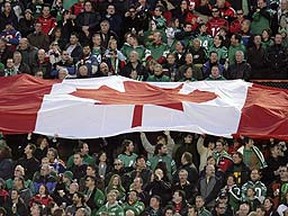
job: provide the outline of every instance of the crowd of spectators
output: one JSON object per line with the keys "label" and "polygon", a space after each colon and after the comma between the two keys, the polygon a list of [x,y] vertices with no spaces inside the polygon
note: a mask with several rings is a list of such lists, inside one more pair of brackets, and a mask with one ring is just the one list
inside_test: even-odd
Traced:
{"label": "crowd of spectators", "polygon": [[[11,149],[3,139],[0,144],[0,215],[31,216],[45,215],[50,216],[66,215],[89,216],[215,216],[288,216],[288,154],[287,143],[272,139],[268,142],[261,145],[255,145],[254,140],[247,137],[243,137],[236,139],[225,139],[220,137],[174,132],[172,137],[168,130],[163,133],[153,137],[144,133],[136,134],[139,139],[135,142],[131,139],[125,139],[118,145],[114,143],[103,145],[97,149],[97,154],[91,150],[88,142],[78,141],[74,153],[64,157],[62,151],[58,151],[59,141],[40,135],[33,135],[35,139],[28,138],[29,142],[24,147],[22,156],[12,160]],[[108,145],[114,145],[109,150]]]}
{"label": "crowd of spectators", "polygon": [[129,77],[136,80],[165,82],[170,81],[183,81],[241,79],[247,80],[256,79],[288,79],[288,55],[287,51],[288,41],[288,5],[287,0],[276,1],[264,0],[155,0],[92,0],[88,1],[80,0],[69,9],[64,10],[62,0],[7,0],[0,3],[1,10],[0,17],[0,76],[11,76],[22,73],[26,73],[46,79],[84,78],[117,75]]}

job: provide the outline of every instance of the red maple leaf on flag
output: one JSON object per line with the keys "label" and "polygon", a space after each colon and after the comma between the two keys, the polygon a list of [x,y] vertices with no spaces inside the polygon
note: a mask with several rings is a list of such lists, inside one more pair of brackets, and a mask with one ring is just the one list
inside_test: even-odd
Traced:
{"label": "red maple leaf on flag", "polygon": [[175,88],[169,89],[165,88],[161,88],[147,83],[128,81],[123,81],[125,91],[121,92],[104,85],[97,89],[76,89],[76,91],[72,92],[71,95],[78,97],[97,100],[97,101],[101,101],[94,104],[98,105],[126,105],[131,104],[135,105],[134,110],[132,122],[132,127],[142,126],[143,105],[153,105],[160,106],[180,111],[184,111],[183,106],[183,102],[187,102],[200,103],[209,101],[214,99],[218,96],[215,93],[206,91],[195,90],[188,94],[183,94],[179,93],[180,89],[182,88],[183,84]]}

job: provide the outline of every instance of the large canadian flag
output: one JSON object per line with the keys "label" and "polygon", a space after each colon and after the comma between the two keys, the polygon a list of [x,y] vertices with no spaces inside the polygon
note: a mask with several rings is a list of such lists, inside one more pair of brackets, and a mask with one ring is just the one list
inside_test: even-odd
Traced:
{"label": "large canadian flag", "polygon": [[92,138],[112,136],[124,133],[142,131],[158,131],[163,130],[184,131],[228,137],[235,135],[241,135],[262,138],[274,137],[283,140],[288,140],[288,91],[279,89],[265,87],[240,80],[230,81],[205,81],[181,83],[149,83],[135,81],[118,76],[86,79],[68,79],[61,81],[50,81],[38,79],[28,75],[20,75],[15,77],[0,78],[0,131],[7,134],[36,132],[41,134],[66,138]]}

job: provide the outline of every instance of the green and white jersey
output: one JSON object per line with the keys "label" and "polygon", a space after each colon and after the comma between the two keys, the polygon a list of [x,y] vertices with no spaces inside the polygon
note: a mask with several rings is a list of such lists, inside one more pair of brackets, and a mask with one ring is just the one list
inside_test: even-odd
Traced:
{"label": "green and white jersey", "polygon": [[252,188],[255,190],[255,197],[258,198],[261,203],[263,202],[267,194],[267,188],[263,182],[259,181],[254,182],[250,180],[244,184],[243,185],[241,191],[242,189],[242,194],[243,200],[246,200],[247,189]]}
{"label": "green and white jersey", "polygon": [[110,205],[107,203],[101,207],[99,207],[101,208],[97,211],[96,216],[100,216],[104,213],[106,213],[110,216],[124,216],[124,211],[122,207],[117,203],[113,204],[114,205]]}
{"label": "green and white jersey", "polygon": [[210,35],[204,34],[200,35],[199,35],[196,37],[200,40],[201,44],[199,44],[207,50],[209,50],[209,46],[210,48],[213,44],[213,39]]}

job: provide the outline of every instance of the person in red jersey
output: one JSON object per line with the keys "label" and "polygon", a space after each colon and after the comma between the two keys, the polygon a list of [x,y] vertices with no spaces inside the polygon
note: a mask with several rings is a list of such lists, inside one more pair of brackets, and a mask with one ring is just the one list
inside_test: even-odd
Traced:
{"label": "person in red jersey", "polygon": [[207,25],[207,32],[214,37],[215,36],[219,33],[221,27],[226,27],[226,29],[229,29],[229,25],[228,21],[220,17],[220,12],[218,8],[216,7],[215,6],[212,10],[212,19],[208,21],[206,25]]}

